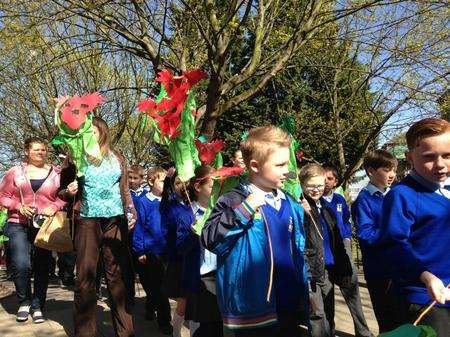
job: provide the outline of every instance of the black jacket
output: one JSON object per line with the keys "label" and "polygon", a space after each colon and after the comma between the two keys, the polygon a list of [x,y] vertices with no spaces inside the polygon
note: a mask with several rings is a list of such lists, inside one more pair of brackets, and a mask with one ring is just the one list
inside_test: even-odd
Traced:
{"label": "black jacket", "polygon": [[[317,282],[323,279],[325,271],[323,244],[321,236],[323,237],[319,211],[315,201],[308,197],[305,197],[311,208],[311,212],[305,212],[304,228],[306,237],[306,246],[305,253],[309,268],[309,275],[312,282]],[[334,265],[327,268],[330,280],[336,284],[341,285],[344,277],[352,275],[352,266],[349,258],[346,252],[341,234],[337,225],[337,221],[332,211],[324,205],[322,205],[322,216],[327,224],[327,228],[330,240],[331,249],[334,257]]]}

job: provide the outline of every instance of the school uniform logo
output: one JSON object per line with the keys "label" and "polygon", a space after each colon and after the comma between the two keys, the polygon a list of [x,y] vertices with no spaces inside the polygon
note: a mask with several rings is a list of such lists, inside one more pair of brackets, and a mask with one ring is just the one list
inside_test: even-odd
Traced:
{"label": "school uniform logo", "polygon": [[343,205],[339,203],[340,204],[335,205],[337,206],[337,212],[342,212],[343,206]]}
{"label": "school uniform logo", "polygon": [[289,220],[288,231],[291,233],[293,230],[293,221],[291,216]]}

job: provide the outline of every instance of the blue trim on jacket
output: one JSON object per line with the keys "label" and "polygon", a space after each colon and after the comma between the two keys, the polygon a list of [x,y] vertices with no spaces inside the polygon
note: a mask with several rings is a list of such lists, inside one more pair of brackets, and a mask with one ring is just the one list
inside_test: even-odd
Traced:
{"label": "blue trim on jacket", "polygon": [[[244,200],[248,195],[248,191],[242,183],[239,187],[220,197],[202,231],[202,244],[209,250],[217,254],[217,261],[218,265],[216,282],[218,302],[223,316],[224,325],[231,329],[246,329],[275,324],[277,320],[276,298],[270,287],[271,273],[271,263],[269,245],[271,239],[267,232],[265,224],[259,212],[255,214]],[[292,258],[298,272],[298,277],[303,287],[300,291],[303,295],[302,301],[299,305],[307,315],[309,308],[306,262],[304,258],[305,238],[303,227],[303,207],[287,195],[287,199],[292,210],[293,237]],[[303,323],[308,321],[305,316]]]}

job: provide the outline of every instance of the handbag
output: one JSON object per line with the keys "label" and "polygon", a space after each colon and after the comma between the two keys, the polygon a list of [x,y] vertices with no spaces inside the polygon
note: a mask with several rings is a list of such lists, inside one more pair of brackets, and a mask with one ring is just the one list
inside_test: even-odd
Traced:
{"label": "handbag", "polygon": [[[37,247],[52,251],[60,252],[60,253],[73,251],[73,244],[69,219],[67,217],[67,212],[63,211],[59,211],[50,217],[42,217],[33,216],[32,221],[32,226],[39,229],[34,241],[34,245]],[[21,187],[18,187],[20,195],[21,203],[24,204],[24,199]]]}
{"label": "handbag", "polygon": [[60,252],[60,253],[73,251],[73,245],[72,238],[70,232],[70,223],[67,217],[67,213],[63,211],[58,211],[52,216],[46,218],[35,237],[34,244],[35,246],[52,251]]}

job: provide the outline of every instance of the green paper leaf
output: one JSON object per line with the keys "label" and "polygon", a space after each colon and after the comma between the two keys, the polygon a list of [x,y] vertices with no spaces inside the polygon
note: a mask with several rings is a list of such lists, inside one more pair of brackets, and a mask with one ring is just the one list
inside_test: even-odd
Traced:
{"label": "green paper leaf", "polygon": [[433,328],[427,326],[421,325],[415,326],[411,324],[405,324],[396,329],[392,331],[380,334],[378,337],[436,337],[437,335]]}

